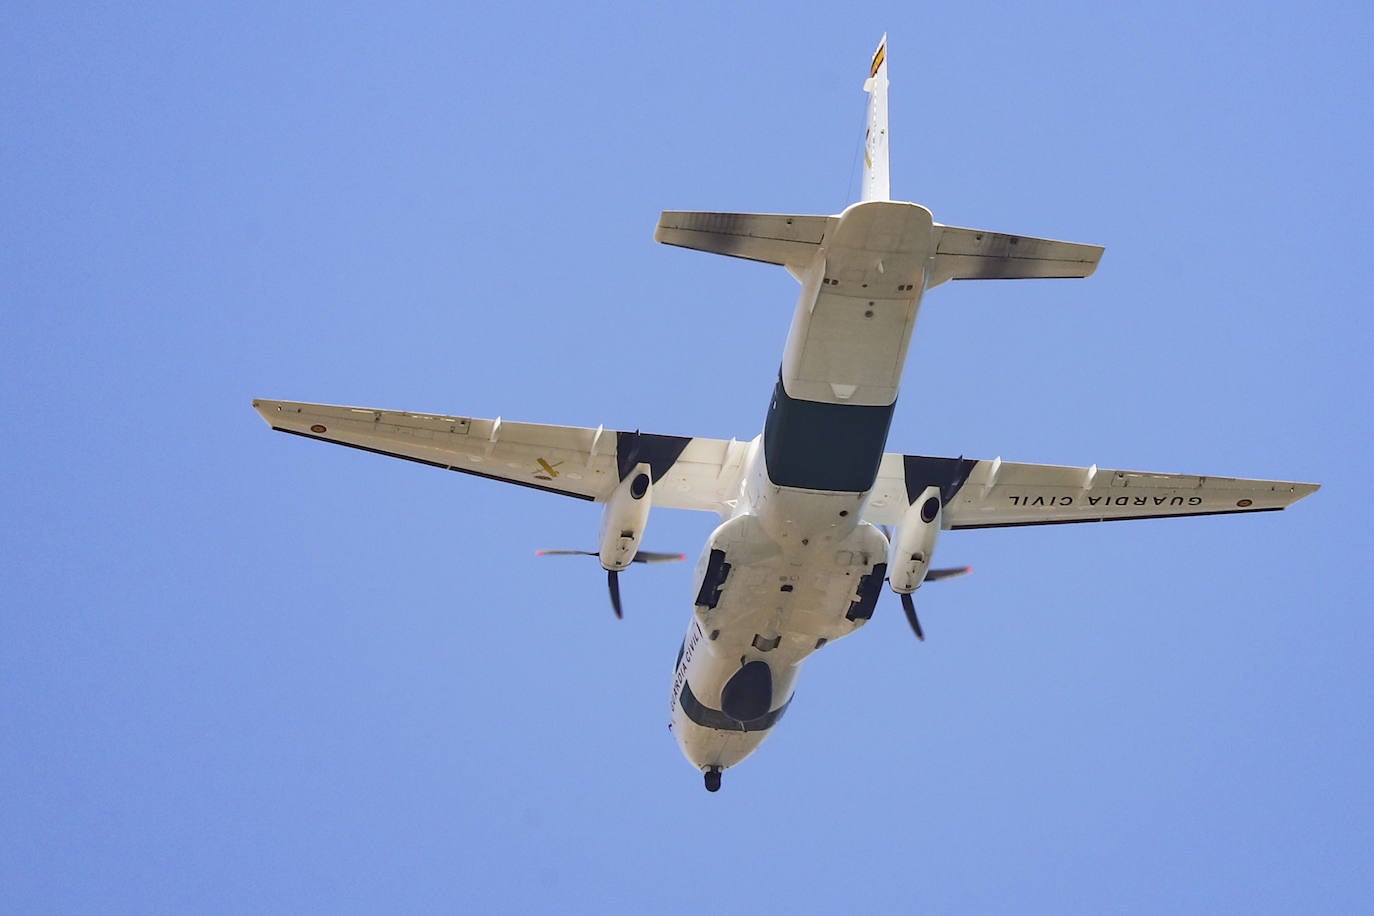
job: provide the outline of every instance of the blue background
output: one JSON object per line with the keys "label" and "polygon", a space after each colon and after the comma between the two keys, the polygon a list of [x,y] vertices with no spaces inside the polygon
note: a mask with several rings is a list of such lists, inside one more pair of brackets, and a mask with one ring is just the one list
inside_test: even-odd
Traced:
{"label": "blue background", "polygon": [[[1371,520],[1371,15],[1366,4],[800,4],[611,5],[7,3],[0,14],[0,379],[8,411],[0,459],[0,906],[9,911],[541,911],[1348,912],[1371,906]],[[913,640],[891,595],[867,628],[810,660],[787,720],[711,797],[666,730],[671,664],[689,615],[690,563],[625,576],[626,621],[612,619],[595,562],[533,557],[539,547],[594,547],[598,507],[272,434],[248,405],[257,396],[747,440],[760,429],[796,292],[784,271],[652,244],[661,208],[836,213],[856,195],[867,61],[882,31],[890,32],[893,190],[951,224],[1100,243],[1108,252],[1092,280],[947,285],[926,297],[889,445],[898,452],[1317,481],[1324,489],[1287,512],[1246,517],[946,534],[936,562],[974,565],[974,576],[921,591],[928,643]],[[715,518],[660,511],[644,546],[696,554]]]}

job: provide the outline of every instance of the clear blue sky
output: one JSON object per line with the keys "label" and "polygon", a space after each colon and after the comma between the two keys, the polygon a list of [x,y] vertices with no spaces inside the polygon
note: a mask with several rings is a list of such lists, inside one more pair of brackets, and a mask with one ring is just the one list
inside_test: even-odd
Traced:
{"label": "clear blue sky", "polygon": [[[1348,912],[1369,908],[1374,839],[1374,591],[1371,587],[1372,17],[1367,4],[587,4],[478,9],[456,4],[13,4],[0,12],[0,372],[9,412],[0,464],[0,908],[10,912],[364,911],[953,912]],[[744,439],[759,431],[796,292],[784,271],[652,244],[661,208],[837,213],[854,195],[868,56],[884,30],[891,34],[893,189],[947,223],[1106,244],[1101,270],[1089,281],[952,284],[927,296],[889,446],[901,452],[1319,481],[1325,488],[1290,511],[1262,516],[949,534],[936,558],[977,572],[919,595],[929,642],[914,642],[891,595],[864,631],[815,655],[776,734],[710,797],[666,730],[671,664],[690,612],[690,563],[626,576],[626,621],[612,619],[595,562],[534,559],[536,548],[593,546],[597,507],[270,433],[249,405],[258,396]],[[657,512],[646,547],[697,552],[713,518]]]}

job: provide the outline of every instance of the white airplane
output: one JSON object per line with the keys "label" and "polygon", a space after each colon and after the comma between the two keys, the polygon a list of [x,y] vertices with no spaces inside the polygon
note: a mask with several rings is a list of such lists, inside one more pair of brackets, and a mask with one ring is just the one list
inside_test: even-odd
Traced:
{"label": "white airplane", "polygon": [[926,581],[967,571],[930,569],[934,546],[944,530],[1270,511],[1282,509],[1319,488],[1315,484],[1140,472],[886,453],[886,441],[922,293],[950,279],[1087,278],[1100,260],[1102,247],[944,226],[923,206],[889,199],[886,35],[863,83],[869,98],[861,199],[835,216],[663,212],[654,237],[661,243],[784,266],[802,286],[762,434],[744,442],[267,400],[252,403],[275,430],[605,504],[597,556],[606,571],[615,614],[621,616],[618,574],[632,563],[682,558],[640,551],[651,506],[716,512],[723,518],[700,554],[693,587],[694,607],[672,680],[671,727],[687,759],[703,773],[707,790],[718,791],[723,771],[750,756],[786,712],[802,662],[813,652],[867,623],[885,583],[900,596],[909,623],[923,639],[911,595]]}

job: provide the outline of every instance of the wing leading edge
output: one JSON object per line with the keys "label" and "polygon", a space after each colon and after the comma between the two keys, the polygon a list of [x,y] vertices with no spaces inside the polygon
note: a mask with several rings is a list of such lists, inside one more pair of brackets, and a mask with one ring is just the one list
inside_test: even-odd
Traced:
{"label": "wing leading edge", "polygon": [[1320,488],[1317,484],[1177,474],[1163,474],[1084,467],[1068,467],[983,460],[926,457],[886,453],[864,519],[877,524],[900,524],[909,505],[931,484],[940,488],[944,502],[943,527],[949,529],[990,528],[1272,511],[1283,509]]}
{"label": "wing leading edge", "polygon": [[604,501],[637,463],[649,462],[655,484],[654,505],[727,514],[737,494],[740,472],[749,443],[590,428],[558,426],[342,406],[258,399],[252,405],[274,430],[450,470],[586,500]]}

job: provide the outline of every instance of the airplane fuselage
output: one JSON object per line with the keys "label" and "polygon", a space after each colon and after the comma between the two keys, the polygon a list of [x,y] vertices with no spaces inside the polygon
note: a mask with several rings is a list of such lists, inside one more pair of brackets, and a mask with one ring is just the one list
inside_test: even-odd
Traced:
{"label": "airplane fuselage", "polygon": [[889,539],[861,516],[881,460],[931,257],[932,214],[915,204],[874,201],[851,205],[810,265],[795,271],[803,284],[763,434],[752,442],[733,515],[710,536],[695,576],[695,609],[673,677],[672,729],[687,759],[707,773],[734,766],[757,748],[788,707],[802,660],[820,647],[857,630],[867,621],[883,588]]}

